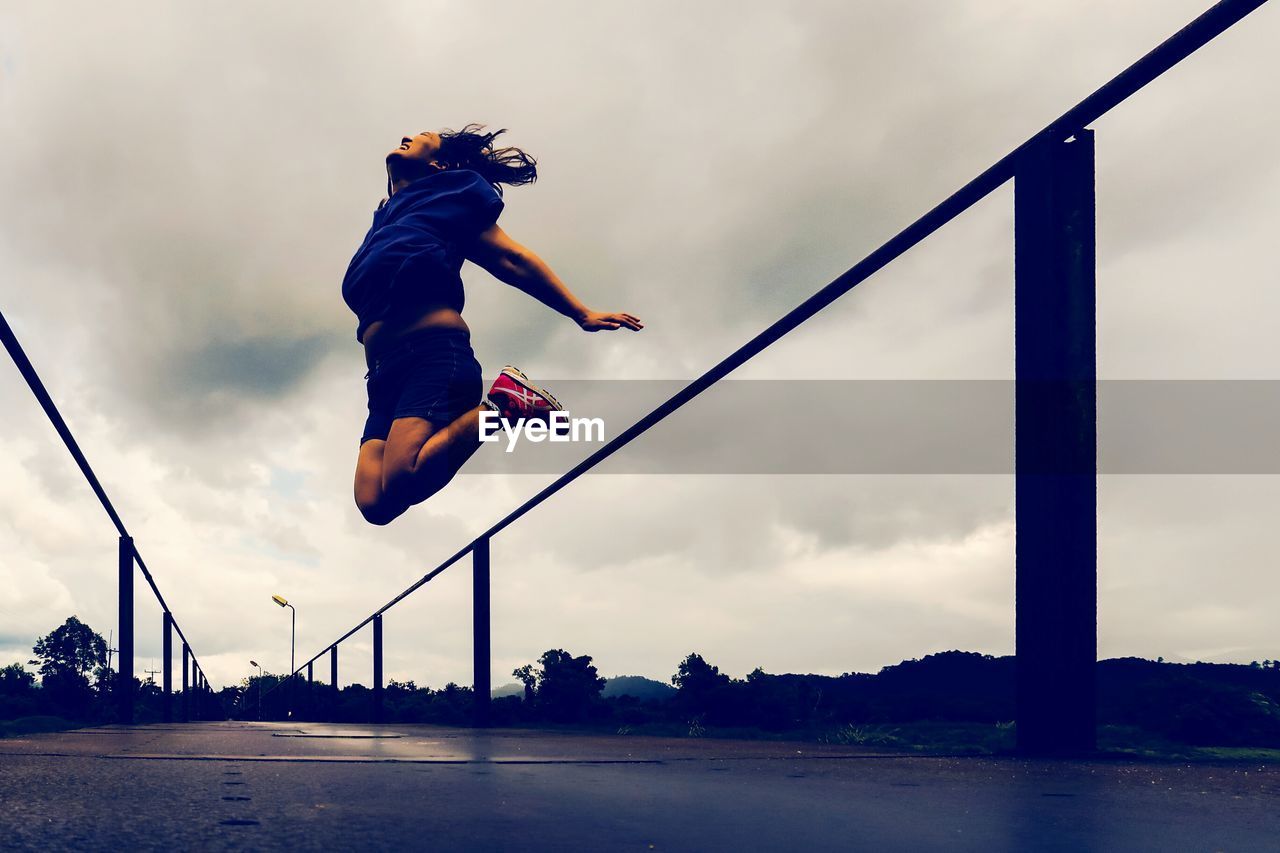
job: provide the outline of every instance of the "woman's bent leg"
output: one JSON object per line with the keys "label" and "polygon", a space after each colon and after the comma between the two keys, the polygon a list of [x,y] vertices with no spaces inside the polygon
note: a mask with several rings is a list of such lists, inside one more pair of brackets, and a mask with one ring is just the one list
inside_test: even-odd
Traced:
{"label": "woman's bent leg", "polygon": [[446,485],[480,445],[478,419],[482,406],[476,406],[445,427],[438,427],[423,418],[409,417],[394,420],[385,442],[373,438],[361,445],[355,477],[355,500],[362,514],[370,523],[384,525],[395,519],[411,506],[422,502]]}
{"label": "woman's bent leg", "polygon": [[355,501],[363,517],[370,523],[381,525],[388,523],[401,513],[391,511],[390,503],[384,500],[382,482],[383,459],[387,442],[381,439],[369,439],[360,445],[355,475],[354,490]]}

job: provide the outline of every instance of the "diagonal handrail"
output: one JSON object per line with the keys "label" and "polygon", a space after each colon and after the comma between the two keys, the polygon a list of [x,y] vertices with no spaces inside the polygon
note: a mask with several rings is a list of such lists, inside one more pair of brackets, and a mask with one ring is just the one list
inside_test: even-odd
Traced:
{"label": "diagonal handrail", "polygon": [[[30,388],[121,537],[131,538],[122,520],[67,424],[4,315],[0,310],[0,338],[14,363]],[[190,650],[191,644],[173,616],[171,610],[160,591],[154,578],[134,545],[134,559],[164,612],[169,612],[173,628]],[[196,662],[195,667],[197,671],[202,671]]]}
{"label": "diagonal handrail", "polygon": [[1221,0],[1057,118],[817,292],[726,357],[511,512],[318,653],[293,672],[291,677],[335,647],[471,552],[479,542],[492,537],[620,449],[917,244],[1014,177],[1017,162],[1029,150],[1047,139],[1066,139],[1098,119],[1268,1],[1264,0]]}

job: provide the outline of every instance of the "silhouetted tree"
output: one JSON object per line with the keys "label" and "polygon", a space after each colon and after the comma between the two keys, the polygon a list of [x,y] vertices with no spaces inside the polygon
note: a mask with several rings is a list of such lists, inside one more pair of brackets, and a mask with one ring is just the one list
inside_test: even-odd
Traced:
{"label": "silhouetted tree", "polygon": [[38,665],[42,679],[52,675],[76,675],[87,680],[87,673],[106,664],[106,642],[99,634],[75,616],[71,616],[60,626],[46,636],[37,640],[33,648],[36,659],[29,662]]}
{"label": "silhouetted tree", "polygon": [[717,666],[708,664],[702,656],[696,653],[690,653],[678,666],[677,672],[671,679],[677,690],[690,695],[707,692],[718,686],[728,684],[731,680],[729,676],[720,672]]}
{"label": "silhouetted tree", "polygon": [[533,670],[532,665],[526,664],[514,670],[512,674],[516,678],[523,684],[524,692],[524,702],[531,704],[534,702],[537,683],[537,677]]}
{"label": "silhouetted tree", "polygon": [[795,675],[770,675],[758,667],[747,675],[745,687],[739,693],[735,709],[736,715],[766,729],[781,731],[810,725],[818,720],[824,693],[824,683],[832,680],[821,676]]}
{"label": "silhouetted tree", "polygon": [[35,687],[35,677],[20,663],[13,663],[0,669],[0,719],[13,718],[34,715],[38,708],[38,692]]}
{"label": "silhouetted tree", "polygon": [[76,718],[88,718],[93,703],[94,693],[87,674],[105,669],[107,649],[106,641],[95,631],[76,617],[71,615],[63,624],[35,643],[32,650],[36,657],[31,663],[39,666],[44,699],[55,714]]}
{"label": "silhouetted tree", "polygon": [[[543,653],[539,660],[538,669],[532,673],[536,682],[535,695],[535,706],[545,718],[558,722],[574,722],[586,720],[600,704],[600,695],[607,680],[599,676],[590,656],[574,656],[561,649],[552,649]],[[520,678],[520,669],[515,674]]]}
{"label": "silhouetted tree", "polygon": [[675,707],[683,713],[687,720],[690,716],[717,725],[733,725],[750,716],[746,698],[743,694],[744,682],[735,681],[696,653],[690,653],[679,665],[676,673],[671,680],[676,687]]}
{"label": "silhouetted tree", "polygon": [[27,670],[21,663],[16,662],[0,669],[0,695],[7,696],[25,695],[34,689],[35,676]]}

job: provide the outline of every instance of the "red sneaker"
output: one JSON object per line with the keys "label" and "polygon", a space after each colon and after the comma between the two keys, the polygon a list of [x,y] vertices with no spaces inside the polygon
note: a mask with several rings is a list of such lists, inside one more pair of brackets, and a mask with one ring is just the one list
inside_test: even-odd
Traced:
{"label": "red sneaker", "polygon": [[537,419],[549,423],[551,411],[563,411],[564,407],[548,391],[535,385],[521,371],[509,365],[503,368],[488,392],[488,399],[497,406],[502,417],[512,421],[522,418]]}

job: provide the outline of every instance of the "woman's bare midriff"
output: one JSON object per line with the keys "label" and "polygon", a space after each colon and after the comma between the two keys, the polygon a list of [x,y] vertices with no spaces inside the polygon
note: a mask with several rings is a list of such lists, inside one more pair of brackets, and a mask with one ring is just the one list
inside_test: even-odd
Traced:
{"label": "woman's bare midriff", "polygon": [[457,310],[447,306],[430,306],[411,313],[409,322],[395,321],[376,321],[370,324],[365,331],[362,341],[365,349],[367,366],[371,368],[376,358],[397,340],[411,332],[427,328],[448,328],[459,329],[469,333],[469,328]]}

